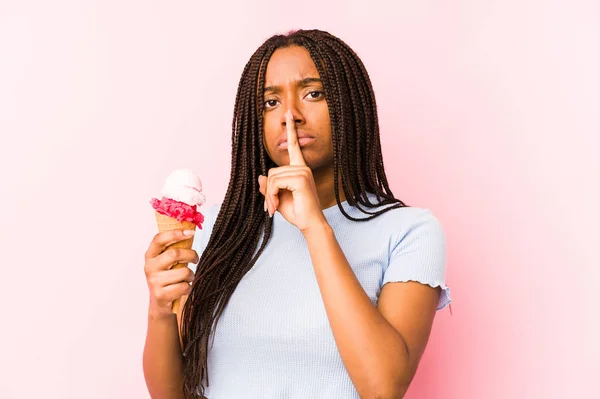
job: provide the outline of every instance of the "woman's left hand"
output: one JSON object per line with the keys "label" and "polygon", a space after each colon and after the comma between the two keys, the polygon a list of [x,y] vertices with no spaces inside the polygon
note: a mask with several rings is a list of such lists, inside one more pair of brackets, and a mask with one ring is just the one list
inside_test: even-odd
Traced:
{"label": "woman's left hand", "polygon": [[260,191],[265,197],[265,205],[271,216],[277,211],[289,222],[294,225],[305,234],[310,227],[326,222],[320,203],[316,187],[311,169],[307,166],[302,154],[298,139],[294,121],[291,113],[289,110],[286,114],[286,122],[288,150],[290,165],[269,169],[268,177],[259,176]]}

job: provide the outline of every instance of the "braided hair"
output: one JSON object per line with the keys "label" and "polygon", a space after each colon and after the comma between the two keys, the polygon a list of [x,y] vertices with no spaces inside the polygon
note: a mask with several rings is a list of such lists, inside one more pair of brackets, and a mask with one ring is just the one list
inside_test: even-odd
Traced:
{"label": "braided hair", "polygon": [[[274,35],[258,48],[244,68],[238,87],[233,114],[231,172],[229,184],[209,240],[201,256],[190,294],[184,306],[181,327],[184,361],[183,391],[186,398],[193,398],[197,393],[204,394],[204,379],[209,386],[207,358],[209,339],[214,332],[218,320],[240,280],[253,266],[268,242],[273,230],[273,221],[263,209],[264,198],[259,191],[258,176],[267,175],[269,169],[277,166],[269,157],[263,145],[263,101],[266,69],[269,60],[276,49],[300,45],[308,51],[321,78],[329,111],[333,146],[335,196],[339,209],[348,220],[366,221],[392,209],[409,206],[393,197],[385,174],[381,149],[376,104],[373,90],[367,71],[356,53],[343,41],[327,32],[316,30],[297,30],[284,35]],[[341,205],[339,190],[339,176],[349,205],[355,206],[369,217],[352,218]],[[366,193],[374,193],[379,203],[372,203]],[[377,211],[369,211],[363,208],[374,208],[382,205],[391,205]]]}

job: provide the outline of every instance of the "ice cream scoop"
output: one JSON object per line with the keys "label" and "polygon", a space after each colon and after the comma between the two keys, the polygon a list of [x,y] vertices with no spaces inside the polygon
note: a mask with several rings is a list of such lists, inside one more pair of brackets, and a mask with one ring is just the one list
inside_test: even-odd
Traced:
{"label": "ice cream scoop", "polygon": [[166,180],[161,192],[162,196],[177,201],[185,203],[191,206],[202,206],[206,201],[206,199],[202,192],[202,183],[199,177],[193,172],[187,169],[180,169],[172,172]]}
{"label": "ice cream scoop", "polygon": [[176,219],[180,222],[186,221],[196,224],[200,229],[204,219],[202,214],[198,211],[199,207],[205,203],[206,199],[202,191],[202,183],[199,177],[193,171],[186,169],[179,169],[171,173],[168,177],[161,191],[162,199],[153,198],[150,203],[158,213]]}

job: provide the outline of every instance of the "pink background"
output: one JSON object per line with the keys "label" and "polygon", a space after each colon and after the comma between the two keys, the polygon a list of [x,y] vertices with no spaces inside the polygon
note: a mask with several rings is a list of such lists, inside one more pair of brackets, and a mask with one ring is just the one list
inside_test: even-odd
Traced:
{"label": "pink background", "polygon": [[271,34],[301,27],[327,29],[349,43],[360,55],[371,75],[378,100],[386,166],[394,193],[407,203],[432,209],[444,225],[448,239],[448,283],[453,291],[453,315],[446,309],[438,313],[428,347],[407,399],[590,398],[597,382],[600,351],[597,302],[600,266],[591,253],[599,247],[600,153],[599,7],[597,1],[391,1],[368,6],[364,0],[287,2],[261,1],[4,1],[0,3],[0,167],[2,187],[1,257],[0,398],[147,398],[141,365],[148,295],[143,272],[143,254],[156,229],[149,201],[172,168],[187,167],[201,174],[210,204],[222,200],[229,179],[230,129],[234,98],[241,70],[252,52]]}

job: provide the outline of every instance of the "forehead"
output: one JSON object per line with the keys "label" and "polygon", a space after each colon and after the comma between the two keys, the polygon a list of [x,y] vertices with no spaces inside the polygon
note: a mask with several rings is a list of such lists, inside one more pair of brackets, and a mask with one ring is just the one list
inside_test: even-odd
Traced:
{"label": "forehead", "polygon": [[272,55],[267,66],[265,81],[265,86],[278,85],[289,81],[298,80],[308,77],[320,77],[313,61],[309,53],[304,47],[296,46],[277,49]]}

